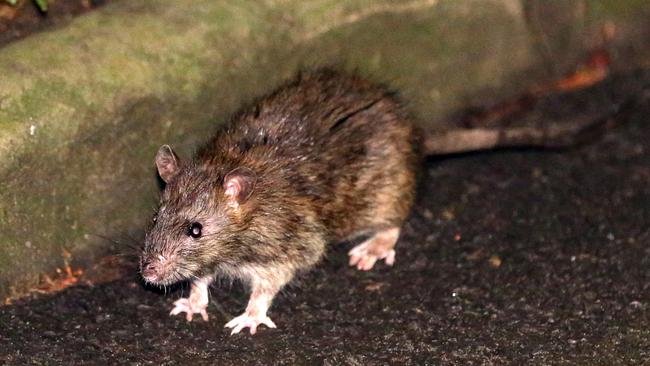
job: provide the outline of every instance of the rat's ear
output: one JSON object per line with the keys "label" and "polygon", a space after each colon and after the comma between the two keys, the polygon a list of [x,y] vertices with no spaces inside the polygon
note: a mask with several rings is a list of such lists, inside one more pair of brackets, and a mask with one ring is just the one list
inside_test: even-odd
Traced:
{"label": "rat's ear", "polygon": [[155,158],[155,163],[157,167],[158,173],[165,183],[167,183],[177,174],[180,169],[180,160],[178,157],[169,145],[164,145],[159,148]]}
{"label": "rat's ear", "polygon": [[244,167],[240,167],[233,170],[226,175],[224,179],[223,186],[225,192],[225,196],[233,203],[240,204],[247,200],[253,192],[257,179],[255,172],[250,169]]}

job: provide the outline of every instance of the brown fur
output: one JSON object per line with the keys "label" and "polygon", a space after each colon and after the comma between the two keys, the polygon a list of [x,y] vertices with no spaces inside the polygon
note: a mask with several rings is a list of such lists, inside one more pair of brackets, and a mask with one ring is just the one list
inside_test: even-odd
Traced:
{"label": "brown fur", "polygon": [[[414,196],[419,143],[416,131],[398,102],[391,93],[356,76],[343,75],[330,70],[321,70],[301,76],[242,110],[186,163],[179,162],[178,173],[170,177],[161,197],[161,207],[156,222],[147,233],[142,263],[144,269],[162,255],[174,267],[158,282],[165,284],[219,272],[238,277],[247,277],[249,272],[268,272],[275,268],[284,273],[282,281],[286,282],[298,270],[307,269],[321,259],[326,245],[364,233],[372,233],[391,227],[400,227],[409,212]],[[233,170],[241,167],[251,169],[257,177],[250,197],[240,204],[229,204],[224,194],[224,177]],[[187,227],[193,222],[202,223],[204,232],[202,238],[194,239],[187,235]]]}

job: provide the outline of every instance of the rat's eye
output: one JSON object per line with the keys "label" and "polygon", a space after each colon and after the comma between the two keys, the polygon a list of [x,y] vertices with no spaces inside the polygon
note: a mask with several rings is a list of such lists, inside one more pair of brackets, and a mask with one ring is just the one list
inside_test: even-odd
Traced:
{"label": "rat's eye", "polygon": [[199,222],[195,222],[190,224],[187,235],[188,235],[195,239],[201,237],[202,233],[202,226]]}

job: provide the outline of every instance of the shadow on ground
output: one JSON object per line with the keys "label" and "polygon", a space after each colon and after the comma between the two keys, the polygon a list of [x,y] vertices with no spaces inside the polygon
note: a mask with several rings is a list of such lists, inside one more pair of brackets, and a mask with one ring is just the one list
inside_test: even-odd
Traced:
{"label": "shadow on ground", "polygon": [[279,329],[261,329],[257,335],[241,334],[231,336],[223,327],[229,317],[243,311],[247,297],[240,285],[213,286],[209,321],[186,322],[182,317],[168,317],[172,302],[187,292],[185,288],[165,295],[143,289],[135,276],[97,287],[75,287],[54,295],[22,300],[0,309],[0,361],[7,364],[214,364],[218,365],[271,364],[381,365],[386,364],[587,364],[594,365],[641,364],[650,358],[650,228],[650,102],[646,95],[625,114],[625,124],[594,143],[564,152],[517,150],[464,155],[426,162],[418,202],[400,240],[396,267],[389,269],[382,265],[366,274],[347,267],[345,246],[332,247],[326,261],[283,292],[269,312]]}

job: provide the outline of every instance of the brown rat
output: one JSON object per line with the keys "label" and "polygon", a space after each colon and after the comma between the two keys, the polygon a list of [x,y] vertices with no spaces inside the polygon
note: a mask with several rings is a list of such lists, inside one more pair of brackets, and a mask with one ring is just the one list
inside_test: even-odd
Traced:
{"label": "brown rat", "polygon": [[364,234],[373,235],[350,252],[350,264],[367,271],[381,258],[391,265],[394,260],[394,247],[402,224],[409,212],[414,197],[416,169],[418,165],[417,135],[409,119],[391,93],[358,77],[339,74],[328,69],[301,76],[240,112],[188,161],[181,161],[168,145],[161,147],[155,159],[159,174],[166,184],[161,196],[160,207],[146,236],[141,262],[142,275],[147,282],[163,285],[190,279],[193,285],[189,299],[179,299],[171,314],[187,312],[188,321],[195,312],[207,319],[207,287],[215,275],[231,276],[250,283],[252,293],[245,313],[227,324],[235,333],[248,326],[253,334],[259,324],[276,327],[266,313],[275,294],[300,271],[308,269],[320,260],[327,244]]}
{"label": "brown rat", "polygon": [[192,281],[190,297],[177,300],[171,314],[186,312],[189,321],[196,312],[207,320],[208,287],[216,275],[241,279],[250,284],[251,294],[246,311],[226,324],[235,334],[247,326],[253,334],[260,324],[276,327],[266,313],[275,295],[297,272],[307,270],[321,259],[327,245],[362,235],[369,235],[368,239],[350,251],[350,264],[362,270],[370,270],[379,259],[392,266],[395,259],[394,247],[414,199],[417,172],[422,148],[424,153],[444,153],[518,144],[541,145],[550,143],[548,131],[523,130],[511,132],[484,130],[455,131],[421,140],[418,132],[394,95],[386,89],[355,76],[324,69],[302,75],[241,111],[189,160],[181,161],[168,145],[161,146],[155,159],[159,175],[167,183],[160,198],[160,207],[146,235],[140,270],[148,283],[167,285],[184,280]]}

